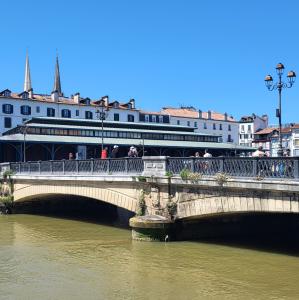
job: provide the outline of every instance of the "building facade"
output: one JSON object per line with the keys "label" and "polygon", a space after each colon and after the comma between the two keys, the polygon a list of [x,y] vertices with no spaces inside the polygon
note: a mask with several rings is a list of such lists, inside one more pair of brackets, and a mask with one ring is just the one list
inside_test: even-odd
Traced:
{"label": "building facade", "polygon": [[254,137],[255,133],[267,127],[268,125],[268,116],[264,115],[261,117],[254,114],[250,115],[252,116],[244,116],[240,119],[239,126],[239,144],[243,146],[247,146],[252,147],[253,145]]}
{"label": "building facade", "polygon": [[[65,152],[84,153],[83,158],[98,158],[101,146],[101,138],[105,138],[105,146],[112,147],[114,143],[121,145],[120,153],[125,156],[129,145],[139,145],[139,152],[148,155],[165,155],[190,156],[199,151],[203,154],[204,149],[208,148],[213,155],[235,155],[254,149],[238,145],[239,125],[230,115],[210,111],[203,112],[192,107],[164,108],[159,112],[150,112],[137,109],[134,98],[125,102],[111,101],[107,95],[93,101],[87,97],[82,97],[79,92],[67,98],[62,91],[58,57],[56,59],[54,85],[51,95],[34,93],[30,74],[29,59],[26,55],[24,90],[18,94],[6,89],[0,92],[0,140],[2,149],[1,160],[23,160],[27,152],[27,158],[34,153],[40,159],[61,159],[66,157]],[[38,155],[42,148],[46,151],[43,155]],[[28,154],[29,147],[35,150]]]}

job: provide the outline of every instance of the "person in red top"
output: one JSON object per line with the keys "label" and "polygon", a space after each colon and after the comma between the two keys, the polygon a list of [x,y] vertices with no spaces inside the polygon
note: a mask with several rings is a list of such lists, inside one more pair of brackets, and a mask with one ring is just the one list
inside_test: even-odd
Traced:
{"label": "person in red top", "polygon": [[101,159],[107,159],[108,157],[108,148],[106,147],[102,150],[101,155]]}

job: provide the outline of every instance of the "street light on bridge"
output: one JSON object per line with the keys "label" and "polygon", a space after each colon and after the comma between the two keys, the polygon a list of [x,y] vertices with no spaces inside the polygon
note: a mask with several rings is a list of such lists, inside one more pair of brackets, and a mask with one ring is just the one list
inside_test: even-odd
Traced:
{"label": "street light on bridge", "polygon": [[282,127],[281,122],[281,99],[282,89],[285,88],[291,88],[293,85],[295,81],[296,77],[296,75],[294,71],[289,71],[287,75],[288,81],[287,83],[286,83],[282,81],[282,77],[284,70],[284,66],[282,63],[278,63],[276,67],[276,71],[278,76],[278,80],[279,81],[274,84],[273,83],[273,79],[271,75],[267,75],[265,78],[265,84],[269,91],[278,90],[279,97],[279,101],[278,108],[276,111],[276,117],[278,117],[279,121],[279,143],[277,153],[278,156],[283,156],[282,140],[281,127]]}
{"label": "street light on bridge", "polygon": [[101,120],[101,134],[102,138],[101,143],[101,153],[103,152],[104,148],[104,143],[103,126],[103,121],[107,118],[108,114],[109,107],[108,106],[106,101],[105,100],[109,96],[105,96],[104,98],[103,96],[99,102],[99,109],[96,110],[96,115],[99,120]]}

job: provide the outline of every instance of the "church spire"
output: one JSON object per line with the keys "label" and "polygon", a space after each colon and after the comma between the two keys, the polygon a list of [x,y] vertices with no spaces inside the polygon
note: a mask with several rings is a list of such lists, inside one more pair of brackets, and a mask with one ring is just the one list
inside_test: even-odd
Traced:
{"label": "church spire", "polygon": [[62,96],[61,86],[60,77],[59,67],[58,54],[56,57],[55,75],[54,82],[54,86],[53,91],[57,91],[59,96]]}
{"label": "church spire", "polygon": [[31,80],[30,71],[29,60],[28,51],[26,54],[25,72],[24,87],[24,91],[28,92],[32,89]]}

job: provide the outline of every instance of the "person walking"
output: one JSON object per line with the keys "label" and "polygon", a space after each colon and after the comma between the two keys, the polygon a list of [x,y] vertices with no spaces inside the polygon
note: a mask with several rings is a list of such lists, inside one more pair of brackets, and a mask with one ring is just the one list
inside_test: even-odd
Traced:
{"label": "person walking", "polygon": [[108,157],[108,149],[106,146],[101,152],[101,159],[107,159]]}
{"label": "person walking", "polygon": [[128,157],[138,157],[138,154],[137,149],[133,146],[131,146],[128,153]]}
{"label": "person walking", "polygon": [[119,146],[118,145],[114,145],[111,153],[111,158],[117,158],[118,156]]}
{"label": "person walking", "polygon": [[257,150],[252,153],[252,157],[263,157],[265,156],[265,152],[263,151],[263,147],[261,146],[259,146]]}
{"label": "person walking", "polygon": [[208,158],[212,157],[212,154],[208,152],[208,149],[205,149],[205,153],[204,153],[203,157]]}

